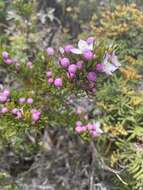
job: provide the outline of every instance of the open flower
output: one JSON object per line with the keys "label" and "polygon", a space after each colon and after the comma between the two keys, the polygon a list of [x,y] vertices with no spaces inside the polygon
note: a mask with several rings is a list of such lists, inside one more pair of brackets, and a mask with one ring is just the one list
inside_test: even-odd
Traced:
{"label": "open flower", "polygon": [[117,58],[117,55],[116,57],[115,52],[111,53],[113,54],[106,53],[106,54],[102,63],[103,65],[103,72],[104,72],[108,75],[112,75],[112,73],[118,69],[121,65]]}
{"label": "open flower", "polygon": [[78,48],[75,48],[71,49],[71,52],[74,54],[82,54],[87,51],[92,51],[93,49],[93,43],[88,44],[88,42],[83,40],[79,40],[78,44]]}

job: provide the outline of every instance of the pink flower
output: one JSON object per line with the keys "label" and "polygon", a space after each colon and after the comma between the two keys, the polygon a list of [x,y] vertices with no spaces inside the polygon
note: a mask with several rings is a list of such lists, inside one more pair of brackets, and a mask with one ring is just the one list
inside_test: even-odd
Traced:
{"label": "pink flower", "polygon": [[7,58],[9,59],[4,60],[5,64],[9,65],[13,64],[13,63],[12,59],[11,59]]}
{"label": "pink flower", "polygon": [[70,44],[69,44],[64,47],[64,51],[67,53],[70,53],[71,51],[72,48],[73,50],[73,46]]}
{"label": "pink flower", "polygon": [[70,60],[68,58],[64,57],[65,58],[60,59],[60,64],[65,68],[67,68],[70,64]]}
{"label": "pink flower", "polygon": [[41,116],[41,112],[36,109],[32,109],[31,111],[32,115],[32,118],[33,122],[37,122],[40,118]]}
{"label": "pink flower", "polygon": [[16,118],[18,119],[22,118],[22,115],[21,110],[18,110],[16,114]]}
{"label": "pink flower", "polygon": [[74,64],[70,64],[72,65],[69,65],[68,69],[69,73],[74,73],[75,75],[77,68],[78,67]]}
{"label": "pink flower", "polygon": [[48,84],[52,84],[54,81],[54,79],[53,78],[49,78],[48,80]]}
{"label": "pink flower", "polygon": [[84,63],[81,59],[81,61],[79,61],[76,63],[77,69],[82,70],[83,66],[83,62]]}
{"label": "pink flower", "polygon": [[62,79],[60,78],[56,78],[54,82],[54,85],[59,88],[62,87]]}
{"label": "pink flower", "polygon": [[96,73],[91,71],[91,73],[90,71],[87,75],[87,79],[90,81],[95,82],[96,80]]}
{"label": "pink flower", "polygon": [[7,100],[7,96],[6,96],[2,94],[0,94],[0,101],[1,103],[5,103]]}
{"label": "pink flower", "polygon": [[46,51],[48,52],[46,53],[50,56],[53,56],[55,52],[53,48],[52,47],[48,47]]}
{"label": "pink flower", "polygon": [[83,131],[82,127],[80,126],[76,126],[75,131],[78,133],[82,133]]}
{"label": "pink flower", "polygon": [[72,79],[76,77],[75,73],[68,73],[67,71],[67,77]]}
{"label": "pink flower", "polygon": [[28,104],[32,104],[33,103],[33,99],[32,98],[28,98],[27,101]]}
{"label": "pink flower", "polygon": [[93,59],[94,57],[93,53],[89,50],[87,50],[83,52],[83,55],[85,59],[89,61]]}
{"label": "pink flower", "polygon": [[90,131],[94,129],[94,126],[93,125],[89,123],[88,125],[87,123],[87,129]]}
{"label": "pink flower", "polygon": [[25,103],[26,99],[27,98],[22,97],[20,98],[19,98],[18,102],[21,104]]}
{"label": "pink flower", "polygon": [[13,108],[12,111],[12,112],[15,116],[19,110],[18,108]]}
{"label": "pink flower", "polygon": [[48,78],[52,77],[52,71],[48,71],[47,70],[46,75]]}
{"label": "pink flower", "polygon": [[8,59],[9,55],[8,52],[4,51],[3,53],[2,51],[2,55],[3,59]]}
{"label": "pink flower", "polygon": [[3,107],[1,110],[1,113],[4,114],[8,112],[8,108],[7,107]]}
{"label": "pink flower", "polygon": [[7,97],[10,95],[10,91],[7,89],[5,89],[2,94]]}

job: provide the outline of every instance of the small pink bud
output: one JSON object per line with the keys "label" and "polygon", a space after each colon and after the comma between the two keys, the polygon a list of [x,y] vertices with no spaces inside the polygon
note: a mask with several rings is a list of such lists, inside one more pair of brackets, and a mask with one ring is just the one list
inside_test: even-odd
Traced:
{"label": "small pink bud", "polygon": [[49,78],[48,80],[48,84],[53,84],[54,80],[53,78]]}
{"label": "small pink bud", "polygon": [[4,114],[8,112],[8,108],[7,107],[3,107],[1,110],[1,113]]}
{"label": "small pink bud", "polygon": [[92,52],[89,50],[85,51],[83,54],[84,58],[88,61],[91,61],[92,60],[94,56]]}
{"label": "small pink bud", "polygon": [[22,97],[20,98],[19,98],[18,102],[21,104],[25,103],[26,99],[27,98]]}
{"label": "small pink bud", "polygon": [[90,81],[95,82],[96,80],[96,73],[94,72],[89,72],[87,75],[87,79]]}
{"label": "small pink bud", "polygon": [[60,87],[62,87],[62,79],[61,78],[57,78],[56,80],[55,78],[54,85],[59,88]]}
{"label": "small pink bud", "polygon": [[22,118],[22,114],[20,110],[18,110],[16,114],[16,118],[18,119]]}
{"label": "small pink bud", "polygon": [[7,89],[5,89],[2,94],[7,97],[10,95],[10,91]]}
{"label": "small pink bud", "polygon": [[52,77],[52,72],[51,71],[48,71],[47,70],[46,75],[48,78]]}
{"label": "small pink bud", "polygon": [[78,133],[82,133],[82,127],[80,126],[76,126],[75,131]]}
{"label": "small pink bud", "polygon": [[68,69],[69,73],[76,73],[77,67],[75,64],[70,64],[72,65],[69,65]]}
{"label": "small pink bud", "polygon": [[0,96],[0,101],[1,103],[5,103],[7,100],[7,96],[6,96],[2,94]]}
{"label": "small pink bud", "polygon": [[13,110],[12,108],[12,112],[15,116],[19,110],[18,108],[14,108]]}
{"label": "small pink bud", "polygon": [[73,46],[70,44],[66,45],[64,48],[64,50],[66,53],[70,53],[71,49],[73,49]]}
{"label": "small pink bud", "polygon": [[46,51],[48,52],[46,53],[50,56],[53,56],[55,52],[53,48],[52,47],[48,47]]}
{"label": "small pink bud", "polygon": [[33,103],[33,99],[32,98],[28,98],[27,101],[28,104],[32,104]]}
{"label": "small pink bud", "polygon": [[61,66],[64,66],[62,67],[67,68],[69,66],[70,62],[70,60],[68,58],[64,57],[65,58],[61,58],[60,61]]}

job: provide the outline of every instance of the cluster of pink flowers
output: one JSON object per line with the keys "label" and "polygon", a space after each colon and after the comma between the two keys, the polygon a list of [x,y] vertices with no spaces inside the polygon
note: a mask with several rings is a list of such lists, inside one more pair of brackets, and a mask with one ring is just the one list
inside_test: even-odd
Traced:
{"label": "cluster of pink flowers", "polygon": [[[6,105],[6,102],[7,104],[10,96],[10,91],[8,89],[4,89],[1,93],[0,91],[0,102],[3,106],[0,109],[0,114],[2,115],[6,115],[4,114],[10,113],[18,119],[22,118],[24,116],[23,112],[23,108],[18,108],[16,107],[10,110]],[[41,117],[41,113],[40,111],[36,109],[33,109],[29,112],[31,112],[31,116],[33,123],[37,122],[40,118]],[[28,98],[22,97],[18,99],[19,104],[25,104],[23,103],[32,104],[34,102],[33,98]]]}
{"label": "cluster of pink flowers", "polygon": [[[99,76],[99,74],[111,75],[113,72],[119,68],[120,64],[115,53],[115,52],[110,53],[106,52],[103,55],[103,59],[99,61],[101,62],[99,63],[95,63],[97,62],[96,57],[96,41],[94,37],[88,37],[86,41],[84,40],[79,40],[77,48],[70,44],[66,45],[64,48],[60,47],[59,50],[60,54],[59,59],[59,64],[62,69],[66,72],[66,75],[68,79],[73,79],[75,82],[77,78],[78,79],[78,83],[76,82],[76,84],[80,85],[80,87],[86,89],[84,90],[90,91],[94,93],[96,92],[96,85],[97,79]],[[63,83],[61,78],[53,79],[51,70],[47,72],[48,82],[49,84],[53,84],[57,87],[62,87]],[[47,52],[49,56],[53,56],[55,52],[53,48],[49,47],[47,50]]]}
{"label": "cluster of pink flowers", "polygon": [[4,89],[1,93],[0,91],[0,103],[6,103],[8,100],[10,95],[10,91],[8,89]]}
{"label": "cluster of pink flowers", "polygon": [[[3,114],[10,113],[14,116],[16,117],[14,118],[21,119],[22,118],[24,114],[23,113],[23,109],[21,108],[14,108],[11,110],[10,110],[6,107],[2,107],[0,110],[0,114],[5,115]],[[31,113],[32,122],[35,123],[40,120],[41,114],[41,112],[40,111],[36,109],[33,109],[30,111]]]}
{"label": "cluster of pink flowers", "polygon": [[9,65],[13,64],[13,61],[10,57],[8,52],[4,51],[3,53],[2,51],[2,57],[5,64]]}
{"label": "cluster of pink flowers", "polygon": [[[15,63],[15,66],[17,70],[19,70],[20,64],[15,60],[11,58],[10,57],[9,53],[7,51],[3,51],[5,52],[2,52],[2,57],[5,64],[10,65]],[[26,64],[27,68],[32,69],[33,67],[33,63],[30,61],[29,60]]]}
{"label": "cluster of pink flowers", "polygon": [[51,71],[47,71],[46,74],[46,76],[48,80],[48,84],[54,84],[54,86],[58,88],[62,87],[63,84],[62,79],[63,78],[55,78],[55,80],[52,76],[52,72]]}
{"label": "cluster of pink flowers", "polygon": [[77,121],[76,123],[75,130],[78,134],[87,134],[89,136],[94,137],[98,136],[102,133],[104,132],[100,129],[100,124],[101,123],[97,122],[93,124],[89,123],[85,125],[84,123],[83,125],[81,121]]}

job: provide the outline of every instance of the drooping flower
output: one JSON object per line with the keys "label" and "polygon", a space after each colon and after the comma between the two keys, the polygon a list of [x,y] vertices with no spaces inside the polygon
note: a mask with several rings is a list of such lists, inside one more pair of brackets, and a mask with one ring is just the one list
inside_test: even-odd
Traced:
{"label": "drooping flower", "polygon": [[93,43],[89,44],[88,45],[87,41],[81,40],[79,40],[78,44],[78,48],[75,48],[71,49],[71,52],[74,54],[80,54],[78,55],[82,54],[86,51],[92,51],[93,49]]}

